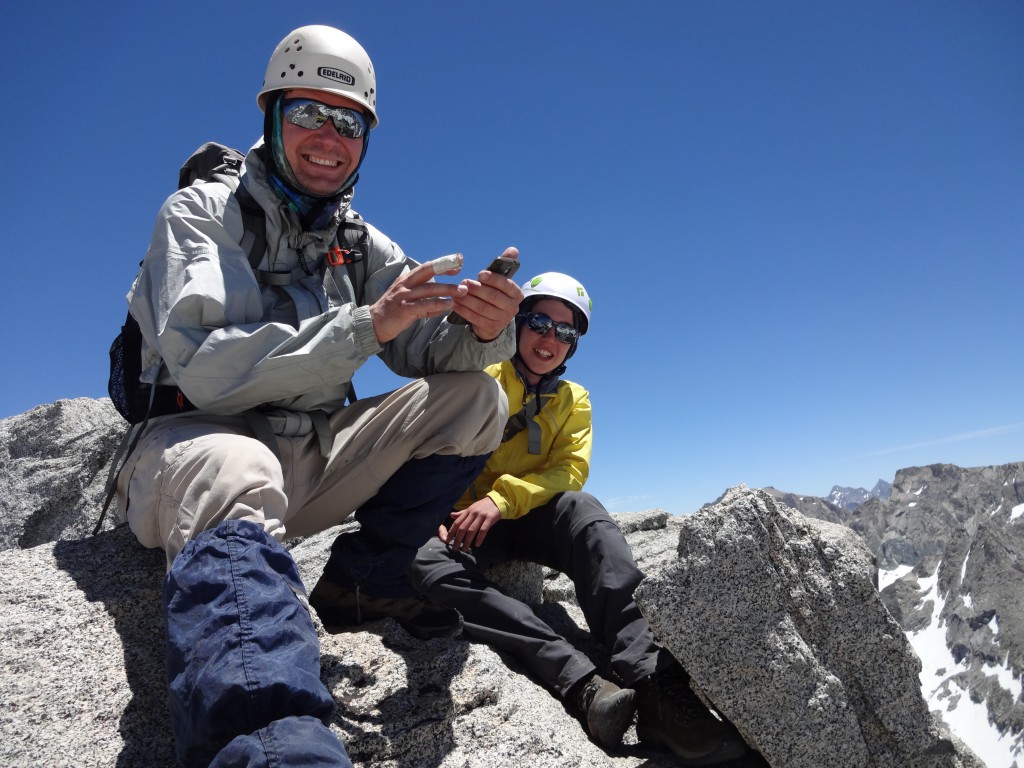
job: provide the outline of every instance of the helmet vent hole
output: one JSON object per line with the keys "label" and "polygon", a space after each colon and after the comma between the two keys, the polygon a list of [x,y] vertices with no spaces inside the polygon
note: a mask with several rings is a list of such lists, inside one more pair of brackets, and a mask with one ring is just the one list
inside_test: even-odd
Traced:
{"label": "helmet vent hole", "polygon": [[304,72],[300,70],[300,71],[297,72],[297,76],[300,77],[304,76]]}

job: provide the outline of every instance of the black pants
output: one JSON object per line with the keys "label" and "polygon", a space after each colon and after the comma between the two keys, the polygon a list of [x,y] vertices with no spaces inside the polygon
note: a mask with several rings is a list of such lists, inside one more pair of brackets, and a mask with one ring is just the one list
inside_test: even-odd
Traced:
{"label": "black pants", "polygon": [[354,517],[361,525],[357,531],[340,534],[333,542],[329,559],[324,568],[324,575],[331,583],[353,589],[358,585],[366,588],[366,592],[375,597],[412,597],[414,593],[405,574],[420,545],[434,534],[464,490],[481,471],[489,454],[479,456],[435,455],[408,461],[387,480],[377,493],[355,512]]}
{"label": "black pants", "polygon": [[560,495],[521,518],[501,521],[490,530],[483,544],[471,555],[451,551],[436,538],[421,547],[409,572],[413,586],[438,603],[458,609],[465,619],[464,633],[513,656],[535,676],[564,696],[574,684],[596,670],[589,658],[550,628],[526,605],[506,595],[483,576],[483,570],[509,560],[525,560],[559,570],[573,581],[579,603],[593,637],[610,651],[611,669],[626,687],[664,665],[667,654],[662,651],[634,601],[632,593],[643,577],[619,528],[596,498],[580,491]]}

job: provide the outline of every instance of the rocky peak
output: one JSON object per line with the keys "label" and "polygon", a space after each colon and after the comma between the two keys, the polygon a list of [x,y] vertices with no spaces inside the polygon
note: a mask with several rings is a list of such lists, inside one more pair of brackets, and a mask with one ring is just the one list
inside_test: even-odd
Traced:
{"label": "rocky peak", "polygon": [[860,488],[843,487],[836,485],[824,499],[830,503],[846,511],[853,511],[871,498],[885,500],[890,497],[892,484],[880,479],[870,491]]}
{"label": "rocky peak", "polygon": [[[647,576],[637,601],[667,647],[688,667],[699,695],[730,718],[756,752],[727,768],[830,766],[941,768],[984,768],[977,756],[930,715],[918,684],[919,659],[875,591],[876,573],[870,550],[846,528],[789,510],[767,493],[738,487],[691,517],[675,518],[656,510],[615,516]],[[162,554],[140,547],[126,527],[109,522],[98,536],[89,536],[102,496],[106,465],[124,426],[106,401],[59,401],[0,423],[0,494],[5,572],[0,584],[0,701],[0,764],[26,766],[78,764],[171,766],[175,763],[163,685]],[[609,755],[593,744],[559,700],[486,646],[459,639],[416,642],[390,620],[369,624],[364,631],[332,636],[319,627],[323,678],[338,704],[331,723],[359,768],[372,765],[489,768],[519,763],[541,768],[584,765],[620,768],[668,768],[677,764],[665,754],[639,743],[631,728],[621,754]],[[565,577],[515,563],[494,578],[605,667],[606,651],[595,646]],[[1001,603],[989,604],[970,591],[948,621],[995,634],[1006,626]],[[307,585],[318,577],[337,529],[295,542],[290,549]],[[967,579],[980,590],[1018,562],[1010,551],[992,572],[967,560],[961,574],[939,568],[948,593]],[[980,522],[971,538],[954,538],[966,552],[985,552],[999,543]],[[971,636],[964,634],[962,659],[971,660]]]}

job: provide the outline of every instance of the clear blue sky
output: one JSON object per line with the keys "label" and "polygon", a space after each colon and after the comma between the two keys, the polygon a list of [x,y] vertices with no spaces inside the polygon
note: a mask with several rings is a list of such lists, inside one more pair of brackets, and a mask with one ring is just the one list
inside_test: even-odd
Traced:
{"label": "clear blue sky", "polygon": [[[99,5],[67,1],[15,4],[5,11],[1,62],[8,91],[2,134],[5,161],[2,419],[59,398],[105,396],[108,345],[124,317],[124,296],[145,250],[156,210],[175,185],[179,165],[197,145],[212,139],[247,149],[262,131],[255,98],[272,47],[292,28],[311,22],[340,26],[365,44],[378,70],[380,128],[374,132],[354,207],[421,261],[459,249],[476,268],[510,244],[520,247],[524,277],[552,269],[581,278],[596,300],[593,325],[567,375],[591,389],[597,444],[589,486],[614,512],[656,507],[688,513],[737,482],[823,496],[834,484],[869,487],[903,467],[939,462],[975,466],[1024,460],[1024,9],[1020,0],[861,2],[583,2],[143,3],[116,1]],[[363,395],[396,384],[376,364],[356,379]]]}

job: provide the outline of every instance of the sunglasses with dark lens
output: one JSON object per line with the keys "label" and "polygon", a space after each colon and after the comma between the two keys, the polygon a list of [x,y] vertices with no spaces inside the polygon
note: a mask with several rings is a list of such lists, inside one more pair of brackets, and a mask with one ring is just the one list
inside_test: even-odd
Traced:
{"label": "sunglasses with dark lens", "polygon": [[521,315],[530,330],[542,336],[546,334],[554,327],[555,339],[564,344],[571,344],[577,341],[579,337],[579,330],[569,323],[556,322],[550,317],[543,313],[528,312]]}
{"label": "sunglasses with dark lens", "polygon": [[330,119],[339,134],[345,138],[360,138],[367,133],[367,122],[365,116],[358,110],[346,107],[333,107],[311,99],[297,98],[282,101],[282,115],[285,120],[304,129],[317,130]]}

